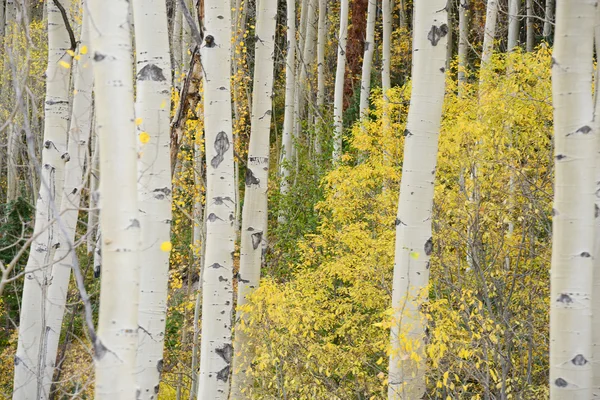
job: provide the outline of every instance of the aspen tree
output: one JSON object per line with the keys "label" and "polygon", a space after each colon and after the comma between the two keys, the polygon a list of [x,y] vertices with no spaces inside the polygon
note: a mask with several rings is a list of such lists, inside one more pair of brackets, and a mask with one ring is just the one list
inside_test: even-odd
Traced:
{"label": "aspen tree", "polygon": [[[600,251],[600,213],[596,212],[594,223],[594,250],[593,257],[594,263],[592,295],[592,360],[600,360]],[[593,124],[592,127],[597,136],[600,131],[600,84],[600,69],[596,67],[594,84],[595,83]],[[596,137],[595,172],[596,181],[595,199],[595,210],[600,210],[600,138]],[[600,364],[592,364],[593,371],[592,392],[593,399],[600,397]],[[596,7],[596,16],[594,32],[594,38],[596,54],[600,54],[600,7]]]}
{"label": "aspen tree", "polygon": [[545,7],[545,15],[543,29],[543,35],[546,41],[549,41],[552,34],[554,4],[554,0],[546,0]]}
{"label": "aspen tree", "polygon": [[593,67],[593,39],[596,0],[557,1],[556,28],[552,68],[552,84],[554,111],[555,187],[553,211],[553,233],[550,306],[550,398],[555,399],[592,399],[593,374],[592,369],[592,291],[594,231],[594,171],[597,138],[592,124],[593,110],[591,90]]}
{"label": "aspen tree", "polygon": [[89,21],[87,17],[87,7],[83,6],[81,37],[78,50],[78,59],[74,63],[73,73],[74,77],[74,91],[69,132],[68,150],[66,154],[68,161],[65,165],[65,178],[63,194],[60,209],[62,227],[57,230],[57,246],[48,291],[46,306],[46,319],[44,355],[44,364],[45,370],[43,394],[48,397],[52,382],[64,315],[71,271],[73,264],[73,247],[78,219],[84,168],[88,158],[88,142],[92,125],[92,102],[93,72],[89,48]]}
{"label": "aspen tree", "polygon": [[487,4],[486,13],[486,19],[484,29],[484,38],[482,54],[481,65],[482,68],[487,65],[490,61],[492,56],[496,32],[497,19],[498,11],[498,0],[488,0]]}
{"label": "aspen tree", "polygon": [[334,101],[334,127],[333,150],[333,162],[337,163],[341,160],[343,139],[343,106],[344,82],[346,62],[346,49],[348,29],[348,0],[341,0],[340,11],[340,24],[338,37],[337,56],[337,63],[335,80]]}
{"label": "aspen tree", "polygon": [[364,51],[361,81],[361,88],[359,104],[359,113],[361,121],[365,118],[368,111],[369,106],[370,88],[372,60],[375,48],[374,37],[377,4],[376,0],[368,0],[367,20],[366,31],[366,39],[364,45]]}
{"label": "aspen tree", "polygon": [[300,73],[295,94],[296,98],[295,113],[296,117],[295,126],[295,137],[299,138],[301,133],[302,119],[305,112],[308,97],[310,96],[309,79],[309,68],[312,69],[312,65],[315,57],[314,47],[316,35],[317,0],[308,0],[307,5],[307,10],[305,16],[304,36],[300,42],[304,45],[300,49],[301,51],[299,69],[300,67]]}
{"label": "aspen tree", "polygon": [[467,59],[469,42],[468,44],[468,20],[469,0],[460,0],[459,8],[459,32],[458,55],[458,83],[460,89],[466,80]]}
{"label": "aspen tree", "polygon": [[519,31],[519,18],[520,6],[521,0],[509,0],[509,12],[508,17],[509,21],[508,34],[508,38],[507,47],[509,51],[513,49],[518,45]]}
{"label": "aspen tree", "polygon": [[[317,107],[320,121],[323,122],[324,104],[325,106],[325,45],[327,28],[326,24],[327,18],[327,0],[319,0],[319,7],[317,39]],[[320,133],[318,133],[315,138],[315,151],[318,157],[322,154],[322,138]]]}
{"label": "aspen tree", "polygon": [[[267,198],[270,143],[270,134],[274,72],[275,34],[277,11],[277,0],[261,0],[257,9],[255,57],[251,121],[251,131],[245,180],[244,205],[242,215],[240,262],[238,277],[237,313],[236,318],[238,328],[248,323],[247,315],[239,308],[247,303],[247,296],[259,285],[261,268],[264,260],[263,252],[267,229]],[[236,329],[234,339],[234,355],[232,385],[232,398],[241,399],[247,396],[241,391],[246,387],[245,374],[251,354],[247,336],[241,329]]]}
{"label": "aspen tree", "polygon": [[[61,203],[63,187],[63,172],[66,159],[66,150],[69,113],[69,85],[71,57],[65,50],[70,48],[70,40],[62,15],[52,0],[48,0],[48,66],[46,72],[47,81],[46,90],[44,134],[40,175],[41,181],[36,205],[35,222],[33,235],[35,239],[32,243],[29,258],[26,265],[19,326],[18,344],[15,359],[14,386],[13,399],[38,399],[42,394],[43,368],[42,361],[45,320],[45,302],[57,235],[56,214]],[[62,5],[68,10],[70,1],[63,1]]]}
{"label": "aspen tree", "polygon": [[140,399],[155,399],[162,371],[167,305],[169,270],[171,207],[170,124],[170,85],[169,78],[170,65],[168,26],[165,1],[160,0],[133,0],[136,56],[136,86],[137,92],[135,109],[136,113],[139,151],[138,170],[138,201],[141,229],[140,265],[139,330],[136,375]]}
{"label": "aspen tree", "polygon": [[97,337],[93,338],[95,369],[95,398],[99,400],[110,399],[133,399],[136,395],[136,354],[138,339],[139,262],[138,257],[140,227],[137,198],[137,149],[135,131],[132,56],[132,43],[129,20],[129,0],[91,0],[88,6],[89,16],[92,26],[90,30],[95,87],[95,98],[97,129],[100,142],[100,222],[102,229],[102,267],[100,301]]}
{"label": "aspen tree", "polygon": [[204,73],[204,112],[207,176],[206,206],[208,215],[206,220],[207,230],[205,262],[202,281],[202,334],[198,399],[205,400],[214,400],[227,399],[229,394],[229,377],[233,352],[231,341],[231,324],[233,301],[233,258],[235,238],[235,199],[230,77],[231,15],[231,7],[230,0],[206,0],[205,5],[206,34],[202,54]]}
{"label": "aspen tree", "polygon": [[296,76],[295,71],[296,35],[295,22],[296,24],[295,9],[295,0],[286,0],[287,9],[286,13],[287,19],[287,43],[286,66],[285,101],[283,132],[280,167],[280,173],[281,179],[280,190],[281,194],[286,194],[289,189],[288,179],[289,175],[289,165],[293,160],[293,132],[295,116],[295,104]]}
{"label": "aspen tree", "polygon": [[533,0],[526,0],[526,15],[527,13],[526,22],[526,52],[532,52],[535,44],[533,21],[534,15],[533,4]]}
{"label": "aspen tree", "polygon": [[395,314],[391,334],[391,352],[389,362],[388,399],[420,399],[425,393],[425,321],[419,310],[425,301],[429,275],[429,259],[433,248],[431,223],[438,141],[444,95],[447,35],[448,31],[445,0],[415,2],[413,45],[412,86],[411,100],[405,135],[404,158],[396,226],[396,237],[392,303]]}

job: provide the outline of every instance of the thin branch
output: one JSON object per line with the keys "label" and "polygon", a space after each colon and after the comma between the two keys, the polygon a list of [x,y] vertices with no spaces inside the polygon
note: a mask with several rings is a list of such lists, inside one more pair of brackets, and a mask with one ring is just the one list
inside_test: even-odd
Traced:
{"label": "thin branch", "polygon": [[182,9],[182,12],[192,32],[192,35],[198,47],[202,47],[203,39],[203,34],[199,31],[198,27],[191,14],[186,4],[185,0],[179,0],[179,4]]}
{"label": "thin branch", "polygon": [[70,24],[68,16],[66,11],[62,4],[61,4],[59,0],[53,0],[53,2],[60,12],[62,17],[69,36],[71,46],[70,50],[75,51],[77,44],[73,30]]}

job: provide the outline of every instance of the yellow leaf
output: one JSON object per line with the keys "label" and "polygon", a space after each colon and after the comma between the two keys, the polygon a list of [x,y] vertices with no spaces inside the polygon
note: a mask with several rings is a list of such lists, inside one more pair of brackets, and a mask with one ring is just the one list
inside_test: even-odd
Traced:
{"label": "yellow leaf", "polygon": [[70,63],[68,63],[65,61],[61,60],[60,62],[59,60],[59,65],[63,67],[63,68],[70,69],[71,67]]}
{"label": "yellow leaf", "polygon": [[410,255],[410,257],[416,260],[418,260],[420,254],[417,252],[411,252]]}
{"label": "yellow leaf", "polygon": [[141,125],[143,120],[141,119],[143,118],[136,118],[135,121],[135,125],[137,126]]}
{"label": "yellow leaf", "polygon": [[165,242],[163,242],[160,247],[161,251],[166,252],[167,252],[171,251],[172,247],[172,246],[171,242],[167,241]]}
{"label": "yellow leaf", "polygon": [[149,142],[150,140],[150,135],[146,132],[141,132],[139,135],[139,139],[142,144],[145,144]]}
{"label": "yellow leaf", "polygon": [[72,57],[76,56],[75,55],[74,51],[70,50],[65,51],[68,52],[66,53]]}
{"label": "yellow leaf", "polygon": [[84,55],[87,54],[88,50],[87,46],[85,45],[83,45],[80,49],[80,54]]}
{"label": "yellow leaf", "polygon": [[377,360],[376,364],[379,365],[383,362],[383,358],[381,357]]}

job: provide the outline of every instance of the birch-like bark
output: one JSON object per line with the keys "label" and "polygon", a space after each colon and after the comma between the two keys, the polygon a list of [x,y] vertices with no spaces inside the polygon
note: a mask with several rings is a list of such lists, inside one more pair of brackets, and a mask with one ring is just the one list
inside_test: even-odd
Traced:
{"label": "birch-like bark", "polygon": [[155,399],[158,391],[163,362],[163,353],[167,307],[169,268],[171,208],[170,123],[170,84],[169,80],[170,62],[168,28],[165,0],[133,0],[136,56],[136,103],[135,108],[140,155],[138,161],[138,203],[141,227],[139,312],[138,316],[139,334],[136,375],[140,399]]}
{"label": "birch-like bark", "polygon": [[366,35],[366,39],[364,43],[364,52],[362,68],[361,85],[361,89],[359,103],[359,115],[362,123],[367,116],[369,107],[370,91],[371,77],[372,61],[375,48],[374,37],[377,4],[376,0],[368,0]]}
{"label": "birch-like bark", "polygon": [[267,197],[270,147],[270,134],[274,72],[275,34],[277,11],[277,0],[260,0],[257,10],[256,32],[255,59],[253,98],[251,118],[251,132],[245,181],[244,204],[242,215],[240,262],[238,277],[238,287],[236,325],[239,328],[235,330],[232,384],[232,399],[246,399],[248,392],[248,383],[245,376],[252,354],[247,336],[240,326],[248,324],[247,315],[239,308],[247,303],[247,296],[259,285],[261,268],[264,260],[263,252],[267,229]]}
{"label": "birch-like bark", "polygon": [[[44,138],[40,176],[41,180],[36,206],[35,222],[33,236],[37,238],[32,243],[29,258],[26,265],[19,326],[18,344],[15,359],[15,366],[13,399],[36,399],[42,396],[43,376],[43,363],[42,358],[44,329],[46,324],[45,303],[50,270],[57,238],[56,214],[61,203],[63,187],[63,172],[66,159],[69,112],[69,90],[71,57],[65,51],[70,48],[70,40],[61,14],[52,0],[48,0],[48,59],[45,109]],[[63,6],[69,10],[70,1],[62,1]]]}
{"label": "birch-like bark", "polygon": [[593,368],[592,341],[592,306],[594,226],[595,176],[594,171],[597,135],[593,128],[592,80],[593,68],[593,42],[596,0],[558,0],[557,6],[556,32],[553,55],[552,74],[555,144],[555,189],[553,211],[553,238],[551,272],[550,319],[550,396],[553,400],[564,399],[592,399]]}
{"label": "birch-like bark", "polygon": [[334,127],[333,150],[332,158],[334,163],[339,163],[342,155],[343,135],[343,105],[344,83],[346,60],[346,49],[348,29],[348,0],[341,0],[340,17],[340,25],[338,37],[337,57],[337,61],[334,96]]}
{"label": "birch-like bark", "polygon": [[89,2],[88,9],[92,27],[90,31],[93,54],[97,129],[100,140],[100,195],[102,239],[102,266],[98,334],[94,341],[95,376],[96,380],[95,398],[99,400],[136,398],[136,351],[138,343],[139,253],[140,225],[138,214],[137,191],[137,148],[134,119],[134,105],[131,36],[128,20],[129,0],[98,0]]}
{"label": "birch-like bark", "polygon": [[92,123],[92,102],[93,72],[89,50],[89,23],[86,7],[83,7],[81,37],[78,52],[79,60],[75,61],[73,70],[74,78],[74,90],[68,146],[66,157],[68,161],[65,166],[65,180],[62,200],[60,206],[60,211],[62,226],[57,232],[56,250],[48,290],[46,305],[46,319],[44,355],[44,366],[45,370],[43,392],[45,396],[49,394],[52,382],[65,308],[72,266],[72,253],[78,219],[84,168],[88,158],[88,142],[90,135]]}
{"label": "birch-like bark", "polygon": [[508,36],[507,47],[509,51],[513,50],[518,45],[519,35],[519,18],[520,6],[521,0],[509,0],[508,20],[509,24],[508,29]]}
{"label": "birch-like bark", "polygon": [[173,32],[171,38],[171,48],[173,64],[174,76],[173,82],[176,87],[180,89],[182,82],[182,73],[183,67],[182,50],[183,24],[185,23],[181,7],[179,0],[175,0],[174,6],[175,10],[173,24]]}
{"label": "birch-like bark", "polygon": [[459,33],[458,56],[458,83],[459,89],[462,87],[466,80],[466,76],[468,52],[469,45],[468,40],[468,32],[469,0],[460,0],[459,9]]}
{"label": "birch-like bark", "polygon": [[484,38],[482,54],[481,67],[483,69],[490,62],[493,52],[495,38],[496,32],[498,9],[498,0],[490,0],[487,2],[486,17],[484,32]]}
{"label": "birch-like bark", "polygon": [[527,15],[526,24],[526,52],[532,52],[534,48],[535,43],[534,30],[534,23],[533,18],[534,20],[533,0],[526,0],[526,11]]}
{"label": "birch-like bark", "polygon": [[[429,260],[433,248],[431,224],[438,142],[445,85],[444,67],[446,63],[447,25],[446,0],[432,0],[415,2],[415,17],[413,45],[412,86],[411,100],[405,136],[404,159],[396,227],[396,238],[392,301],[394,312],[394,322],[391,333],[391,353],[389,362],[388,399],[421,399],[425,393],[426,356],[425,351],[425,321],[420,309],[427,297],[426,289],[429,277]],[[411,357],[412,353],[416,353],[418,361]]]}
{"label": "birch-like bark", "polygon": [[289,180],[290,169],[294,154],[293,147],[293,133],[295,117],[295,99],[296,79],[295,68],[296,38],[296,32],[295,25],[296,21],[295,12],[295,0],[287,0],[287,44],[286,67],[285,103],[283,133],[280,166],[280,174],[281,178],[280,191],[282,195],[286,194],[289,189]]}
{"label": "birch-like bark", "polygon": [[231,7],[230,0],[205,0],[206,29],[205,44],[201,51],[204,69],[204,119],[206,139],[207,189],[206,197],[207,209],[207,230],[205,263],[203,275],[202,324],[202,334],[198,400],[226,400],[229,394],[229,377],[233,352],[231,340],[231,323],[233,303],[233,257],[236,234],[234,225],[236,208],[235,199],[230,77],[231,65],[230,53],[231,39]]}
{"label": "birch-like bark", "polygon": [[[323,117],[325,101],[325,46],[327,27],[327,0],[319,0],[317,40],[317,108],[320,122],[321,122],[320,126],[323,126]],[[315,136],[315,152],[318,158],[320,158],[322,151],[322,138],[321,131],[317,129],[317,133]]]}
{"label": "birch-like bark", "polygon": [[88,223],[86,236],[87,246],[87,254],[89,255],[93,253],[96,247],[96,243],[99,230],[98,225],[99,218],[98,197],[98,191],[99,173],[98,169],[99,155],[99,139],[96,133],[96,124],[94,121],[92,129],[91,136],[92,146],[91,144],[92,152],[89,167],[89,200]]}
{"label": "birch-like bark", "polygon": [[[592,360],[600,360],[600,211],[600,168],[600,138],[597,136],[600,131],[600,84],[600,69],[596,67],[594,85],[595,90],[594,97],[594,112],[592,129],[596,134],[595,174],[596,180],[595,201],[594,240],[594,251],[593,256],[594,264],[593,269],[592,306]],[[600,398],[600,364],[596,363],[592,364],[593,369],[592,394],[592,398]],[[595,50],[596,54],[600,54],[600,7],[596,7],[596,17],[594,33]]]}
{"label": "birch-like bark", "polygon": [[543,35],[546,41],[550,41],[552,33],[553,28],[554,12],[554,0],[546,0],[545,9],[545,16],[543,28]]}
{"label": "birch-like bark", "polygon": [[384,104],[383,111],[383,132],[386,137],[390,134],[391,124],[389,113],[389,91],[391,88],[391,79],[390,70],[391,62],[392,16],[392,0],[382,0],[382,23],[383,21],[382,31],[382,88]]}
{"label": "birch-like bark", "polygon": [[306,22],[303,30],[304,37],[301,36],[303,47],[300,47],[301,53],[299,62],[300,73],[295,94],[296,98],[295,113],[296,117],[295,126],[295,137],[299,138],[301,133],[302,121],[306,108],[307,100],[310,95],[309,69],[312,69],[312,65],[315,57],[314,46],[316,37],[317,11],[317,0],[308,0],[307,4],[307,8],[305,16]]}

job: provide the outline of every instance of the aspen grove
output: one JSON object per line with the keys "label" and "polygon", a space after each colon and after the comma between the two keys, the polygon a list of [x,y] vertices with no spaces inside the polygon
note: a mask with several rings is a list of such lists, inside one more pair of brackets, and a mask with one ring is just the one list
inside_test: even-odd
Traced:
{"label": "aspen grove", "polygon": [[472,399],[588,400],[600,397],[600,0],[0,0],[0,399],[27,400],[93,399],[130,400],[363,399],[367,400]]}

